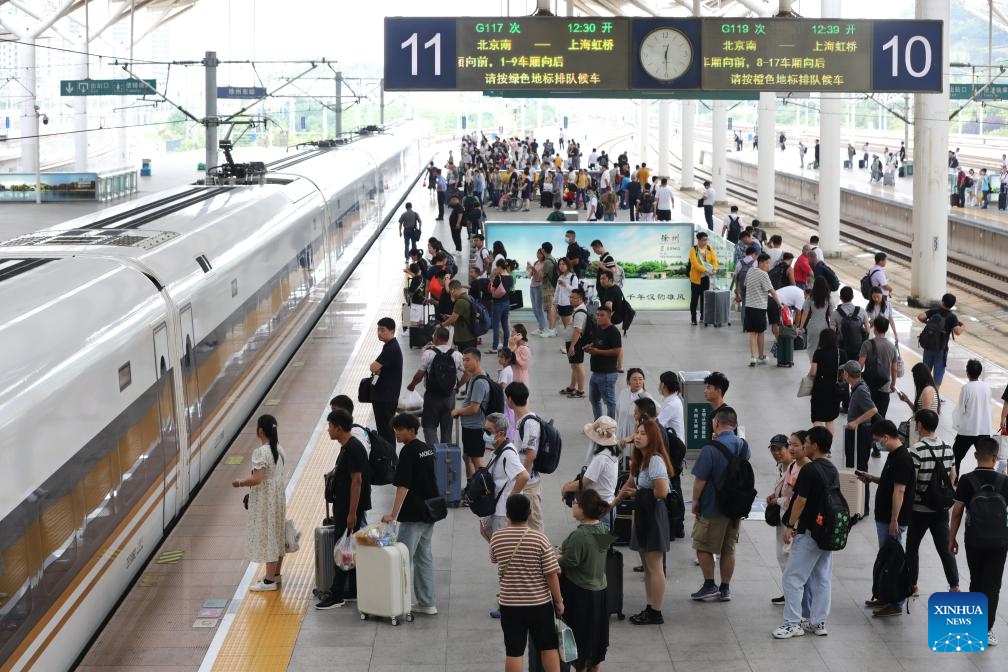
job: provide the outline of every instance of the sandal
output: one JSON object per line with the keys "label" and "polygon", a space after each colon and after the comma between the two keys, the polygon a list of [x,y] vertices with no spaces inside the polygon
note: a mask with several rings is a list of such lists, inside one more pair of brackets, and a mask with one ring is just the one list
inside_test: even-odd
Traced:
{"label": "sandal", "polygon": [[560,395],[568,395],[574,391],[576,389],[571,387],[567,387],[562,389],[559,392]]}
{"label": "sandal", "polygon": [[567,394],[568,398],[582,398],[585,396],[583,391],[579,390],[574,390]]}

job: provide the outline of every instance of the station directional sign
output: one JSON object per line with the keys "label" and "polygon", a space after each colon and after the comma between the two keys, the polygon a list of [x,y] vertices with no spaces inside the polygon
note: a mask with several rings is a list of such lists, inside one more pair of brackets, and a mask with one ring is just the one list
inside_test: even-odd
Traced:
{"label": "station directional sign", "polygon": [[264,98],[267,92],[265,87],[217,86],[217,97],[220,99],[255,99]]}
{"label": "station directional sign", "polygon": [[385,89],[392,91],[426,90],[541,93],[668,92],[938,92],[942,91],[943,25],[939,20],[900,20],[764,18],[758,19],[703,18],[553,17],[385,17]]}
{"label": "station directional sign", "polygon": [[982,84],[958,83],[950,83],[950,99],[966,100],[973,99],[984,101],[997,101],[1008,100],[1008,83],[992,83],[984,89]]}
{"label": "station directional sign", "polygon": [[153,93],[150,87],[156,88],[156,79],[139,80],[135,79],[83,79],[81,80],[60,80],[60,96],[82,96],[143,95]]}

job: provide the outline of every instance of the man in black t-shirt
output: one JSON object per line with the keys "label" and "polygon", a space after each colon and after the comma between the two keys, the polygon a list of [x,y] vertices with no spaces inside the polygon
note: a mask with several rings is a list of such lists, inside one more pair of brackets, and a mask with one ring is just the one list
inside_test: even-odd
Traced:
{"label": "man in black t-shirt", "polygon": [[[875,524],[880,549],[890,537],[903,545],[903,536],[912,516],[913,494],[916,475],[912,458],[908,449],[902,442],[895,424],[889,420],[880,420],[872,425],[872,437],[888,454],[880,476],[875,476],[860,470],[854,472],[863,483],[877,483],[875,503]],[[885,603],[873,596],[864,606],[874,607],[873,617],[895,616],[903,613],[904,599],[897,603]]]}
{"label": "man in black t-shirt", "polygon": [[943,347],[938,350],[923,349],[922,354],[923,363],[932,371],[936,387],[940,388],[944,375],[947,363],[949,341],[954,337],[959,335],[964,331],[965,326],[952,311],[956,301],[955,295],[947,292],[941,299],[940,306],[920,313],[917,318],[919,322],[926,324],[929,318],[936,314],[940,314],[944,319],[944,340]]}
{"label": "man in black t-shirt", "polygon": [[[366,524],[365,512],[371,508],[370,493],[370,472],[367,452],[359,440],[351,435],[353,417],[346,410],[336,410],[327,415],[329,437],[340,443],[341,447],[335,467],[326,480],[333,479],[334,483],[331,489],[333,512],[332,523],[335,527],[334,537],[337,541],[348,531],[352,533]],[[321,610],[344,606],[346,599],[356,599],[357,591],[355,568],[347,571],[336,565],[333,584],[329,587],[329,594],[314,606]]]}
{"label": "man in black t-shirt", "polygon": [[[609,308],[611,312],[611,321],[615,326],[623,323],[627,304],[621,288],[616,284],[612,272],[600,269],[598,277],[598,286],[597,290],[600,305]],[[617,371],[623,372],[623,352],[621,348],[617,361]],[[624,335],[626,332],[626,327],[624,327]]]}
{"label": "man in black t-shirt", "polygon": [[396,491],[391,513],[382,517],[383,522],[399,521],[398,541],[406,545],[413,564],[413,585],[416,596],[413,612],[431,615],[436,614],[434,563],[431,543],[434,527],[429,515],[425,502],[439,494],[435,473],[435,449],[417,438],[419,422],[415,415],[403,413],[396,416],[392,422],[397,441],[403,443],[393,481]]}
{"label": "man in black t-shirt", "polygon": [[[998,642],[993,631],[1008,548],[1004,544],[984,543],[976,538],[976,531],[968,523],[964,536],[965,549],[970,573],[969,592],[981,592],[988,597],[988,646],[995,646]],[[985,485],[991,485],[1008,502],[1008,477],[994,471],[998,458],[998,442],[992,437],[981,437],[975,444],[977,469],[959,478],[952,514],[948,549],[953,554],[957,554],[959,549],[956,537],[965,511],[969,509],[973,496]]]}
{"label": "man in black t-shirt", "polygon": [[460,202],[457,194],[452,194],[448,202],[450,210],[449,217],[449,227],[456,254],[460,254],[462,249],[461,235],[462,227],[465,226],[465,211]]}
{"label": "man in black t-shirt", "polygon": [[601,306],[596,313],[595,320],[596,324],[591,334],[592,342],[583,347],[583,351],[590,355],[590,367],[592,374],[589,383],[589,397],[592,407],[595,420],[602,416],[602,401],[604,400],[608,417],[616,417],[616,384],[618,377],[618,362],[622,348],[622,341],[619,329],[612,324],[611,309]]}
{"label": "man in black t-shirt", "polygon": [[392,318],[384,317],[378,321],[377,332],[378,339],[384,344],[379,356],[370,366],[370,372],[379,377],[373,386],[372,403],[377,432],[391,444],[395,442],[391,421],[398,405],[399,394],[402,386],[403,360],[402,352],[395,333],[395,322]]}
{"label": "man in black t-shirt", "polygon": [[[811,633],[822,636],[827,634],[826,623],[829,614],[832,574],[832,551],[821,549],[809,533],[819,515],[825,508],[828,488],[839,487],[838,471],[829,458],[829,451],[833,438],[826,427],[811,427],[804,442],[804,453],[812,461],[800,470],[795,484],[793,502],[784,523],[783,542],[792,546],[782,578],[785,599],[783,624],[772,633],[774,638],[785,639],[805,635],[801,620],[807,619],[811,624]],[[802,602],[807,584],[811,596],[810,613],[802,614]]]}

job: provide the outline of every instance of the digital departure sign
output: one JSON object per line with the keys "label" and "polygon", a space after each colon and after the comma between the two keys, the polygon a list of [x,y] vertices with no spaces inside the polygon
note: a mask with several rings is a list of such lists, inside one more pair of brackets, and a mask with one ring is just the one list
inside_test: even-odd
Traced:
{"label": "digital departure sign", "polygon": [[627,89],[627,68],[624,56],[628,48],[628,19],[580,17],[559,21],[524,17],[503,19],[460,18],[457,23],[456,56],[457,85],[459,89],[474,90],[541,90],[553,91],[594,89],[609,91]]}
{"label": "digital departure sign", "polygon": [[943,25],[941,21],[897,20],[673,18],[547,17],[460,18],[438,17],[385,17],[385,89],[390,91],[433,90],[564,93],[661,92],[677,95],[763,91],[872,92],[938,92],[942,90]]}

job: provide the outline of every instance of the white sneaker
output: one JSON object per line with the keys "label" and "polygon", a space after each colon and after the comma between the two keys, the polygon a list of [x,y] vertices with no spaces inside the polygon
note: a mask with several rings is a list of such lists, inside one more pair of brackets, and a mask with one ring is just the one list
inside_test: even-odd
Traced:
{"label": "white sneaker", "polygon": [[998,639],[993,630],[990,630],[988,634],[988,646],[993,647],[998,645]]}
{"label": "white sneaker", "polygon": [[812,633],[817,636],[827,636],[828,634],[827,628],[825,622],[823,622],[814,625],[811,630]]}
{"label": "white sneaker", "polygon": [[248,587],[250,592],[266,592],[275,591],[279,589],[276,583],[265,583],[264,581],[260,581]]}
{"label": "white sneaker", "polygon": [[786,639],[804,636],[805,632],[800,625],[791,625],[785,624],[773,631],[772,636],[776,639]]}
{"label": "white sneaker", "polygon": [[438,614],[437,606],[425,606],[413,605],[412,611],[416,613],[428,615],[434,615]]}
{"label": "white sneaker", "polygon": [[799,624],[799,628],[800,626],[804,632],[812,632],[813,627],[809,619],[805,618],[802,618]]}

